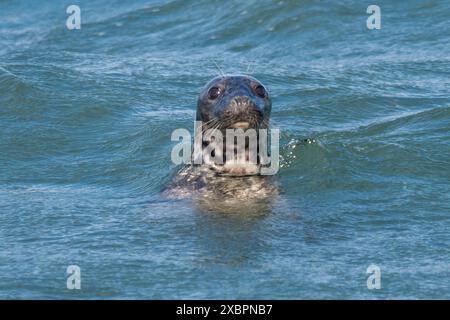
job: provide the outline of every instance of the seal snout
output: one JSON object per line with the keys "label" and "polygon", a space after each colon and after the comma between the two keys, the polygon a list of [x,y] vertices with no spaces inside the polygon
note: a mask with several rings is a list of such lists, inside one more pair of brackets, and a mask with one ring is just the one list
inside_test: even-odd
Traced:
{"label": "seal snout", "polygon": [[237,96],[232,98],[228,106],[224,108],[222,116],[228,118],[229,128],[233,128],[246,129],[250,127],[256,127],[261,120],[263,115],[261,111],[256,104],[250,97],[246,96]]}

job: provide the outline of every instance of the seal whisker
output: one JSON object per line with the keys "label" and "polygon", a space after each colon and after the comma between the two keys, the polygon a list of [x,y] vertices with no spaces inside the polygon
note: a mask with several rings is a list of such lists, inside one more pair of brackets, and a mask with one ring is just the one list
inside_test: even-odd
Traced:
{"label": "seal whisker", "polygon": [[252,61],[249,61],[247,67],[246,74],[250,74],[248,75],[252,74],[250,72],[250,67],[252,63]]}
{"label": "seal whisker", "polygon": [[219,75],[219,76],[224,77],[225,77],[225,74],[216,61],[212,59],[213,62],[217,68],[220,74]]}
{"label": "seal whisker", "polygon": [[206,127],[212,123],[212,125],[218,120],[214,118],[206,122],[202,122],[202,126]]}

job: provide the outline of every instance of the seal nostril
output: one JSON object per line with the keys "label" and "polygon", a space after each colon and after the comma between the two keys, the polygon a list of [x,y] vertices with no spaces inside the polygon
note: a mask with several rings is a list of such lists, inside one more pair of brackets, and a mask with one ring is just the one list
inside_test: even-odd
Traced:
{"label": "seal nostril", "polygon": [[237,96],[239,97],[235,97],[232,102],[237,106],[240,107],[249,106],[254,104],[252,100],[248,97],[242,96]]}

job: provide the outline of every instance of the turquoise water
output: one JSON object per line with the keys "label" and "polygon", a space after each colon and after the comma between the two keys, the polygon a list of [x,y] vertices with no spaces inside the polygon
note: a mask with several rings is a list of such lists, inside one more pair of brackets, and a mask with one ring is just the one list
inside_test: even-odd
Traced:
{"label": "turquoise water", "polygon": [[[0,298],[125,299],[201,298],[332,299],[450,298],[450,1],[376,1],[381,8],[381,30],[366,29],[368,3],[361,1],[326,2],[304,1],[131,1],[76,1],[81,8],[81,30],[67,30],[67,1],[1,1],[0,6]],[[272,125],[282,131],[282,166],[277,178],[282,191],[269,210],[259,214],[204,212],[188,200],[168,200],[159,193],[178,171],[170,159],[172,129],[192,128],[197,96],[203,84],[219,73],[218,67],[227,73],[248,73],[265,83],[273,99]],[[371,263],[381,267],[381,290],[368,290],[366,270]],[[74,264],[81,268],[81,290],[66,289],[67,267]],[[312,144],[300,143],[305,138],[314,139]]]}

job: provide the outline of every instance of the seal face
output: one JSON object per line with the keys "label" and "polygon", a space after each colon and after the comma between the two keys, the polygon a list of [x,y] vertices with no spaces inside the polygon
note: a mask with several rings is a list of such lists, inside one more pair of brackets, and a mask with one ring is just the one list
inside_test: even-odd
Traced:
{"label": "seal face", "polygon": [[197,105],[197,113],[196,120],[204,122],[205,128],[215,128],[219,129],[236,128],[246,129],[251,128],[257,129],[268,127],[272,104],[271,100],[267,91],[263,85],[256,79],[248,76],[237,75],[235,76],[227,76],[217,77],[211,80],[203,89],[200,94]]}

